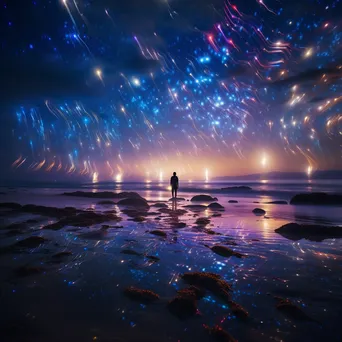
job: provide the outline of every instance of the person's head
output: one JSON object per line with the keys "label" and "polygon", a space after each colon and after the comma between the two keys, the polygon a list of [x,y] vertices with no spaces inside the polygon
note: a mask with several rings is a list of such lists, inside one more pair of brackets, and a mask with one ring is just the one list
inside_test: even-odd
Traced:
{"label": "person's head", "polygon": [[173,172],[173,175],[176,176],[176,172]]}

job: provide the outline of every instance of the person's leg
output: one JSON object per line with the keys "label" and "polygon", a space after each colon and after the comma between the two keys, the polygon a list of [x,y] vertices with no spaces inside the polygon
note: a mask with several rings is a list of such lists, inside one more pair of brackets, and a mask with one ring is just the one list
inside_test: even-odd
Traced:
{"label": "person's leg", "polygon": [[172,188],[172,198],[174,198],[174,190],[175,190],[173,186]]}
{"label": "person's leg", "polygon": [[178,188],[175,188],[175,196],[177,199],[177,192]]}

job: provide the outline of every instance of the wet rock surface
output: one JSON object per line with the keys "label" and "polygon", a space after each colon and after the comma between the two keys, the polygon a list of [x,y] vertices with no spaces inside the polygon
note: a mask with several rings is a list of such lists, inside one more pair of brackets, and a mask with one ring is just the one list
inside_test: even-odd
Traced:
{"label": "wet rock surface", "polygon": [[209,248],[215,253],[221,256],[225,257],[229,257],[233,256],[238,258],[242,258],[246,256],[238,252],[236,252],[229,248],[224,246],[218,245],[216,245],[212,247],[206,246]]}
{"label": "wet rock surface", "polygon": [[136,207],[142,207],[149,208],[149,206],[148,202],[144,199],[140,197],[141,198],[128,198],[120,200],[117,204],[119,206]]}
{"label": "wet rock surface", "polygon": [[279,200],[275,201],[266,202],[266,204],[274,204],[287,205],[288,203],[287,201]]}
{"label": "wet rock surface", "polygon": [[230,200],[227,202],[233,204],[234,203],[238,203],[238,201],[236,200]]}
{"label": "wet rock surface", "polygon": [[207,272],[190,272],[188,273],[184,273],[181,277],[186,283],[203,288],[211,292],[222,299],[227,303],[231,302],[231,297],[230,292],[232,289],[231,285],[229,284],[218,275],[213,273]]}
{"label": "wet rock surface", "polygon": [[221,327],[216,325],[212,328],[206,325],[204,325],[204,327],[207,331],[213,338],[215,341],[220,342],[239,342],[235,339],[234,339],[232,335],[231,335]]}
{"label": "wet rock surface", "polygon": [[256,215],[265,215],[266,213],[266,211],[260,208],[254,208],[252,212]]}
{"label": "wet rock surface", "polygon": [[304,194],[298,194],[293,197],[290,202],[290,204],[295,205],[342,205],[342,195],[338,194],[316,193],[308,193]]}
{"label": "wet rock surface", "polygon": [[159,295],[154,292],[150,290],[140,289],[132,286],[127,288],[124,291],[124,295],[129,298],[138,302],[148,304],[156,301],[159,299]]}
{"label": "wet rock surface", "polygon": [[208,207],[209,209],[216,210],[224,210],[224,207],[220,204],[216,202],[209,204]]}
{"label": "wet rock surface", "polygon": [[109,200],[104,200],[97,203],[99,205],[113,205],[117,204],[113,201]]}
{"label": "wet rock surface", "polygon": [[315,225],[307,224],[287,223],[274,231],[279,234],[288,239],[296,241],[298,240],[305,239],[318,242],[322,241],[326,239],[338,238],[342,238],[342,226],[335,226]]}
{"label": "wet rock surface", "polygon": [[199,218],[195,221],[195,223],[200,226],[205,226],[209,224],[211,222],[209,218],[203,217]]}
{"label": "wet rock surface", "polygon": [[148,232],[150,233],[150,234],[162,237],[167,237],[167,233],[161,230],[153,230]]}
{"label": "wet rock surface", "polygon": [[227,187],[221,188],[221,190],[228,191],[251,191],[252,189],[251,187],[247,186],[233,186],[231,187]]}
{"label": "wet rock surface", "polygon": [[213,197],[209,195],[197,195],[191,198],[191,202],[197,202],[195,201],[202,202],[213,202],[217,201],[217,198],[215,197]]}
{"label": "wet rock surface", "polygon": [[66,226],[88,227],[96,224],[100,224],[105,222],[116,221],[121,221],[121,218],[113,214],[104,214],[92,212],[81,212],[80,214],[73,216],[66,217],[55,223],[51,224],[45,226],[44,229],[57,230],[61,229]]}

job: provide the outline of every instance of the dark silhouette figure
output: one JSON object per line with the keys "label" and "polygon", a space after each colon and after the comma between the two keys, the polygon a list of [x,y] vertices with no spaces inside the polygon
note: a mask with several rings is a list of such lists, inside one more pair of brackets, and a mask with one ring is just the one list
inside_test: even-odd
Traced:
{"label": "dark silhouette figure", "polygon": [[172,198],[177,198],[177,194],[179,183],[178,177],[176,176],[176,172],[174,172],[173,175],[170,180],[170,184],[172,189]]}

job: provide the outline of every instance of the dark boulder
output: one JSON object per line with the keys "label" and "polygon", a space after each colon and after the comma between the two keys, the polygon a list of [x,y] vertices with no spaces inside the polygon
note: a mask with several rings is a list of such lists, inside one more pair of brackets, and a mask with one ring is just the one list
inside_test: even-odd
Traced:
{"label": "dark boulder", "polygon": [[191,210],[194,211],[206,210],[207,208],[207,206],[203,205],[187,205],[183,207],[187,208]]}
{"label": "dark boulder", "polygon": [[287,201],[278,200],[276,201],[266,202],[266,204],[272,204],[287,205],[288,204]]}
{"label": "dark boulder", "polygon": [[109,200],[104,200],[97,203],[99,205],[113,205],[117,204],[113,201]]}
{"label": "dark boulder", "polygon": [[233,187],[229,187],[221,188],[221,190],[226,191],[248,191],[252,190],[252,188],[248,186],[231,186]]}
{"label": "dark boulder", "polygon": [[169,201],[178,201],[176,202],[180,201],[178,202],[183,201],[187,200],[184,198],[178,197],[176,198],[170,198]]}
{"label": "dark boulder", "polygon": [[342,205],[342,195],[337,194],[317,193],[309,193],[305,194],[298,194],[296,195],[291,199],[290,204],[297,205]]}
{"label": "dark boulder", "polygon": [[193,202],[197,201],[202,202],[214,202],[218,200],[216,199],[218,198],[212,197],[209,195],[197,195],[193,197],[192,197],[191,201]]}
{"label": "dark boulder", "polygon": [[245,255],[242,254],[234,251],[231,249],[227,247],[219,245],[216,245],[212,247],[209,247],[213,252],[224,257],[229,257],[234,256],[238,258],[241,258],[245,256]]}
{"label": "dark boulder", "polygon": [[238,201],[236,200],[229,200],[228,203],[238,203]]}
{"label": "dark boulder", "polygon": [[217,325],[212,328],[206,325],[204,325],[204,327],[215,340],[215,341],[220,342],[238,342],[235,338],[222,328],[221,327]]}
{"label": "dark boulder", "polygon": [[17,210],[21,208],[22,206],[18,203],[7,202],[3,203],[0,203],[0,208],[10,209]]}
{"label": "dark boulder", "polygon": [[209,224],[210,223],[210,219],[205,217],[201,217],[203,218],[198,218],[195,223],[200,226],[205,226]]}
{"label": "dark boulder", "polygon": [[88,227],[97,224],[99,224],[110,221],[120,221],[121,218],[113,214],[103,214],[92,212],[88,212],[84,211],[77,215],[64,218],[57,222],[46,226],[43,229],[58,230],[66,226],[84,227]]}
{"label": "dark boulder", "polygon": [[256,215],[265,215],[266,213],[266,211],[260,208],[255,208],[252,212]]}
{"label": "dark boulder", "polygon": [[183,280],[187,283],[210,291],[217,296],[223,299],[228,304],[231,300],[230,291],[232,291],[232,287],[225,280],[221,279],[221,276],[213,273],[205,272],[188,272],[190,273],[185,273],[181,276]]}
{"label": "dark boulder", "polygon": [[176,297],[171,300],[168,304],[168,307],[169,311],[180,319],[185,319],[195,315],[197,312],[197,302],[195,298],[190,296],[177,295]]}
{"label": "dark boulder", "polygon": [[147,304],[151,303],[159,299],[159,295],[153,292],[153,291],[141,289],[132,286],[127,288],[124,291],[124,295],[129,298],[136,301]]}
{"label": "dark boulder", "polygon": [[224,210],[224,207],[220,204],[216,202],[209,204],[208,207],[209,209],[216,210]]}
{"label": "dark boulder", "polygon": [[157,202],[159,203],[156,203],[152,205],[153,207],[162,208],[168,208],[168,205],[167,204],[162,202]]}
{"label": "dark boulder", "polygon": [[153,230],[148,232],[150,233],[150,234],[162,237],[167,237],[167,236],[166,232],[165,232],[161,230]]}
{"label": "dark boulder", "polygon": [[138,207],[150,208],[149,207],[149,205],[146,200],[140,197],[141,198],[128,198],[121,200],[116,204],[119,206]]}
{"label": "dark boulder", "polygon": [[288,223],[275,230],[275,232],[290,240],[297,241],[303,239],[305,239],[318,242],[322,241],[326,239],[338,238],[342,238],[342,226],[333,226],[313,225],[292,223]]}

